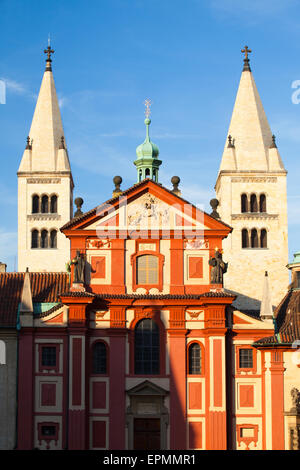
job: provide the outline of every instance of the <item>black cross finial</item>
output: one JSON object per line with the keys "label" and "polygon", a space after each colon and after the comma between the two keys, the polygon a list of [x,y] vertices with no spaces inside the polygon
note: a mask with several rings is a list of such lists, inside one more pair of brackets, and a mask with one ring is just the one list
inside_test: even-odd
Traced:
{"label": "black cross finial", "polygon": [[28,135],[26,141],[27,142],[26,149],[31,150],[32,148],[30,141],[30,137]]}
{"label": "black cross finial", "polygon": [[271,143],[270,148],[277,148],[275,135],[273,133],[272,138],[272,145]]}
{"label": "black cross finial", "polygon": [[244,66],[243,71],[251,71],[249,64],[249,61],[248,54],[252,52],[252,50],[247,47],[249,46],[245,46],[244,49],[241,50],[242,53],[245,54],[244,62]]}
{"label": "black cross finial", "polygon": [[65,147],[64,136],[61,136],[61,141],[59,149],[65,149]]}
{"label": "black cross finial", "polygon": [[234,140],[233,140],[231,135],[228,135],[228,146],[226,147],[230,148],[234,148]]}
{"label": "black cross finial", "polygon": [[53,70],[51,68],[51,61],[52,63],[51,54],[55,53],[54,52],[53,48],[52,50],[50,45],[50,43],[47,48],[47,49],[44,50],[44,53],[47,54],[46,65],[46,70],[51,70],[49,71]]}

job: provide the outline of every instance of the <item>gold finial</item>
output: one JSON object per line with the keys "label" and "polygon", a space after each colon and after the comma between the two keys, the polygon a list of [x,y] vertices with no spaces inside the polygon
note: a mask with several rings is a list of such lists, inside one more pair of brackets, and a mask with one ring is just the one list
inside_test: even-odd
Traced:
{"label": "gold finial", "polygon": [[146,118],[149,118],[151,114],[151,112],[150,108],[152,103],[151,99],[145,99],[144,103],[146,108],[145,110],[145,114]]}

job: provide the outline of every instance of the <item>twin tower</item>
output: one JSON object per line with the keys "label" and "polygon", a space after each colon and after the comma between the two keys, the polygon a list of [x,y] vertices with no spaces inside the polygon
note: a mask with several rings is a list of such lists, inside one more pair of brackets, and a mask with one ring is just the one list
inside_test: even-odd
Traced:
{"label": "twin tower", "polygon": [[[225,241],[223,258],[230,263],[223,283],[226,289],[238,294],[235,307],[248,312],[259,309],[265,275],[267,271],[272,294],[272,304],[277,305],[286,291],[289,281],[286,267],[288,260],[286,172],[266,117],[249,64],[248,50],[245,46],[244,67],[242,73],[215,188],[219,204],[218,211],[221,219],[232,227],[233,231]],[[26,146],[18,172],[18,270],[42,271],[52,272],[65,271],[65,266],[69,259],[69,240],[60,232],[60,228],[73,217],[73,190],[74,186],[52,71],[51,49],[48,45],[46,66]],[[158,181],[158,165],[153,178]],[[141,175],[138,167],[138,180]]]}

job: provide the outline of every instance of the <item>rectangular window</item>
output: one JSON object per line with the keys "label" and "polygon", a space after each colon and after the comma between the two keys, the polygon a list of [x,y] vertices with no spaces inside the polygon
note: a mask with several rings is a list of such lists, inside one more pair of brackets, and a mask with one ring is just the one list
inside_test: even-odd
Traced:
{"label": "rectangular window", "polygon": [[56,367],[56,365],[57,357],[56,359],[57,353],[57,348],[54,346],[45,346],[43,347],[42,348],[42,360],[41,364],[42,366],[51,367]]}
{"label": "rectangular window", "polygon": [[251,349],[241,348],[239,351],[239,367],[240,369],[245,368],[253,368],[253,350]]}
{"label": "rectangular window", "polygon": [[138,257],[137,258],[136,263],[137,285],[153,285],[158,284],[158,257],[151,255],[143,255]]}

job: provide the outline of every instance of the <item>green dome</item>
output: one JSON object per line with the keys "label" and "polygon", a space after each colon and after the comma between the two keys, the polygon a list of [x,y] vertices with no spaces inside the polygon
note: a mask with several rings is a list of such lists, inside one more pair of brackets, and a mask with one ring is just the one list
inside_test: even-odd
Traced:
{"label": "green dome", "polygon": [[149,126],[151,122],[150,118],[146,118],[144,122],[146,126],[146,137],[143,143],[139,145],[136,149],[136,152],[138,159],[147,158],[157,158],[159,154],[159,150],[157,146],[152,142],[151,141],[149,135]]}

